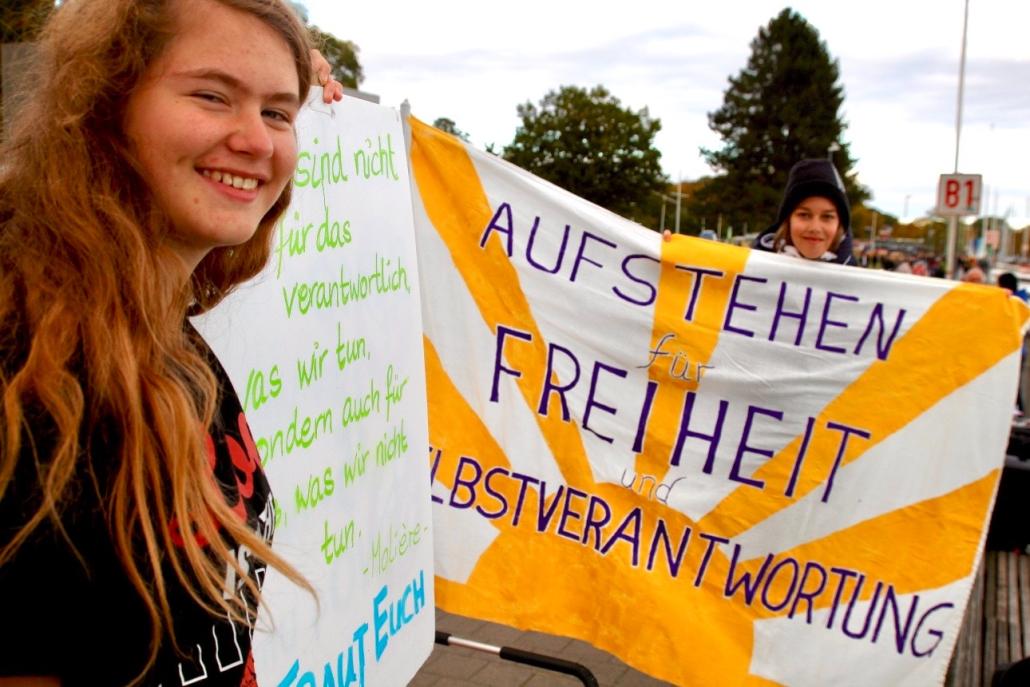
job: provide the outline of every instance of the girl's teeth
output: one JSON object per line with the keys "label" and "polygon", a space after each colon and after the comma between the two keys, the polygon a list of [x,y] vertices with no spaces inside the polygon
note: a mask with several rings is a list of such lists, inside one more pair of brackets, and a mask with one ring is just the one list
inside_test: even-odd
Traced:
{"label": "girl's teeth", "polygon": [[256,188],[258,184],[257,179],[237,176],[212,170],[205,170],[204,175],[215,181],[229,185],[237,189],[248,190],[252,190]]}

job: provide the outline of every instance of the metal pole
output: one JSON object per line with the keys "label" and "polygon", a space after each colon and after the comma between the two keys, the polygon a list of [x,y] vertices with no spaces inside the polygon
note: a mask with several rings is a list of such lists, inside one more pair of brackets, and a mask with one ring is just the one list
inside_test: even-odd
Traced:
{"label": "metal pole", "polygon": [[[972,229],[973,253],[979,260],[981,248],[987,256],[987,237],[993,227],[991,223],[991,193],[986,183],[984,186],[984,216],[980,218],[980,231],[976,232],[976,220],[973,219],[971,227]],[[979,237],[981,243],[977,244],[977,237]]]}
{"label": "metal pole", "polygon": [[[993,232],[998,231],[999,227],[997,216],[998,211],[997,206],[997,191],[995,188],[994,193],[994,198],[993,209],[989,211],[987,220],[985,226],[982,227],[985,242],[986,241],[987,231]],[[991,209],[990,194],[987,194],[987,203],[989,208]],[[999,242],[999,249],[1003,246],[1003,242]]]}
{"label": "metal pole", "polygon": [[957,100],[956,123],[954,172],[958,174],[959,162],[960,140],[962,122],[964,83],[964,74],[966,55],[969,0],[965,0],[964,7],[964,18],[960,60],[959,81]]}
{"label": "metal pole", "polygon": [[411,111],[411,106],[407,99],[405,99],[400,106],[400,111],[402,123],[405,146],[406,152],[410,160],[411,144],[411,127],[409,119]]}
{"label": "metal pole", "polygon": [[832,141],[829,145],[827,149],[827,158],[833,165],[834,161],[834,152],[839,151],[840,147],[836,141]]}
{"label": "metal pole", "polygon": [[950,279],[953,277],[954,272],[956,252],[957,224],[957,218],[953,216],[948,219],[946,250],[946,277]]}
{"label": "metal pole", "polygon": [[548,656],[512,647],[490,645],[454,636],[448,633],[437,630],[435,634],[435,643],[444,646],[455,646],[496,655],[502,659],[568,675],[579,680],[584,687],[598,687],[599,683],[591,671],[582,664],[555,657]]}
{"label": "metal pole", "polygon": [[999,237],[999,253],[1007,248],[1008,234],[1008,226],[1007,224],[1008,210],[1003,218],[999,215],[998,198],[998,190],[995,188],[994,205],[994,211],[992,217],[992,224]]}
{"label": "metal pole", "polygon": [[678,182],[677,186],[676,197],[675,224],[675,233],[680,235],[681,202],[682,195],[680,191],[681,186]]}
{"label": "metal pole", "polygon": [[1024,258],[1028,255],[1028,247],[1030,247],[1030,228],[1023,227],[1025,228],[1021,233],[1022,244],[1021,246],[1020,255]]}
{"label": "metal pole", "polygon": [[661,195],[661,201],[660,224],[660,232],[664,233],[665,227],[665,197]]}
{"label": "metal pole", "polygon": [[[954,172],[958,174],[964,86],[964,76],[966,53],[969,0],[965,0],[962,40],[960,58],[959,81],[957,100],[955,145]],[[946,254],[946,274],[948,278],[952,277],[954,270],[958,221],[956,216],[949,218]]]}
{"label": "metal pole", "polygon": [[871,250],[875,252],[876,244],[876,232],[877,212],[874,210],[872,213],[872,219],[870,227],[870,242]]}

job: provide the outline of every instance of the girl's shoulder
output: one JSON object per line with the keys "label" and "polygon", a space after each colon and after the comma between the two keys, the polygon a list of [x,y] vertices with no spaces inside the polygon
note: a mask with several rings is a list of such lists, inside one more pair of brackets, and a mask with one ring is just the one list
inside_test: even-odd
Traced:
{"label": "girl's shoulder", "polygon": [[753,241],[751,247],[758,250],[769,252],[776,252],[775,242],[776,234],[779,228],[779,224],[774,224],[761,232]]}

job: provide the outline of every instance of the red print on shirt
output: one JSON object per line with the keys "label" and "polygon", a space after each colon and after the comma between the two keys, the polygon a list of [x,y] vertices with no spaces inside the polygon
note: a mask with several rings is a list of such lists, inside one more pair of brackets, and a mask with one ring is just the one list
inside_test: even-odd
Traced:
{"label": "red print on shirt", "polygon": [[[244,414],[240,412],[237,418],[237,427],[239,434],[239,439],[226,432],[222,437],[232,469],[232,474],[235,481],[235,489],[228,490],[227,498],[231,498],[232,493],[236,494],[235,503],[230,500],[230,506],[241,522],[248,522],[247,504],[254,494],[255,474],[260,465],[258,452]],[[205,435],[205,447],[208,460],[209,477],[215,480],[215,469],[219,462],[219,456],[215,439],[210,432]],[[173,517],[169,525],[173,542],[177,546],[182,547],[184,543],[182,532],[177,518]],[[209,541],[194,528],[193,535],[200,546],[207,546]]]}

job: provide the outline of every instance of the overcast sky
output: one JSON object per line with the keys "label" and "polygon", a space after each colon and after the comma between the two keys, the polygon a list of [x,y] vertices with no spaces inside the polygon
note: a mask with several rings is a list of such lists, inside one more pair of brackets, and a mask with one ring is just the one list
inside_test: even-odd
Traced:
{"label": "overcast sky", "polygon": [[[815,26],[833,58],[838,59],[845,93],[843,115],[860,182],[872,190],[874,206],[901,217],[922,215],[934,204],[938,175],[954,171],[956,111],[964,0],[890,0],[836,1],[704,0],[571,1],[403,0],[387,3],[305,0],[312,24],[357,44],[366,77],[361,89],[379,95],[384,105],[397,106],[407,98],[415,116],[429,123],[439,117],[450,117],[481,149],[491,142],[500,147],[510,142],[519,123],[515,107],[563,85],[604,85],[629,108],[646,108],[663,124],[656,140],[666,174],[690,180],[712,172],[698,153],[700,147],[719,147],[721,141],[707,126],[707,113],[719,107],[729,78],[745,67],[756,32],[788,5]],[[958,171],[982,174],[990,205],[1018,227],[1030,222],[1030,0],[970,0],[963,118]]]}

